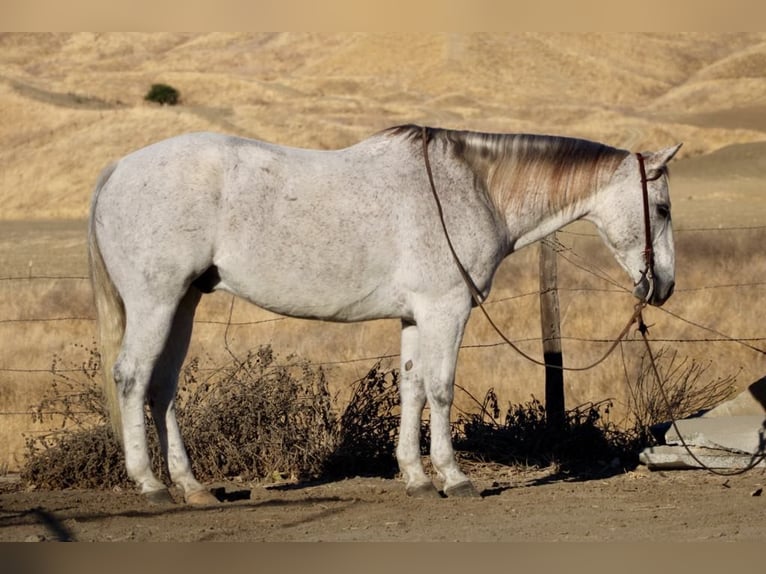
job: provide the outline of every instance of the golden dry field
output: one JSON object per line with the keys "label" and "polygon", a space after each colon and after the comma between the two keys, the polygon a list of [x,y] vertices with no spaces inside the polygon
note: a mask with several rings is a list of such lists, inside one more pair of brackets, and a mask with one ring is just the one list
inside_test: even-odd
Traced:
{"label": "golden dry field", "polygon": [[[766,33],[718,34],[274,34],[82,33],[78,34],[0,34],[0,467],[0,471],[19,469],[25,436],[44,431],[28,414],[50,385],[53,356],[72,367],[83,360],[96,335],[87,276],[85,236],[90,193],[101,168],[130,151],[168,136],[199,130],[226,132],[291,145],[325,149],[344,147],[391,125],[410,123],[483,131],[548,133],[588,138],[639,152],[685,142],[670,171],[677,253],[677,292],[664,307],[646,313],[656,345],[706,365],[709,380],[735,375],[738,390],[766,375],[766,98]],[[399,325],[392,321],[344,325],[281,318],[237,300],[228,331],[229,347],[238,352],[269,342],[280,356],[294,354],[325,366],[340,403],[351,385],[380,357],[396,366]],[[566,365],[584,365],[601,354],[632,312],[629,282],[588,225],[577,225],[558,235],[565,248],[559,261],[564,359]],[[457,384],[478,398],[494,387],[503,405],[544,397],[544,372],[502,345],[479,313],[470,321],[459,363]],[[498,274],[487,310],[527,352],[540,356],[537,246],[510,256]],[[586,373],[566,373],[567,406],[614,398],[613,418],[628,417],[626,379],[634,378],[643,348],[630,340],[604,364]],[[199,309],[191,352],[208,368],[222,361],[231,296],[218,294],[206,297]],[[167,83],[181,91],[181,105],[161,106],[143,101],[150,84]],[[467,393],[457,392],[458,408],[472,408]]]}

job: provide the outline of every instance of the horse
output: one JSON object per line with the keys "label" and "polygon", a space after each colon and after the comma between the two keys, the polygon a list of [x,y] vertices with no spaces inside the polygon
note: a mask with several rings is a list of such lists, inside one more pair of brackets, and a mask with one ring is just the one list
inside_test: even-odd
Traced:
{"label": "horse", "polygon": [[184,134],[152,144],[127,155],[102,170],[92,197],[88,229],[89,267],[97,311],[104,384],[111,424],[123,447],[127,474],[152,503],[172,502],[167,487],[151,471],[143,408],[148,401],[170,479],[180,488],[187,504],[214,504],[217,499],[194,477],[175,415],[174,401],[179,373],[189,346],[196,306],[203,294],[222,289],[272,312],[293,317],[344,322],[391,318],[401,322],[400,383],[401,415],[396,457],[409,496],[442,496],[423,467],[420,454],[420,421],[426,401],[430,409],[430,458],[447,498],[480,495],[455,459],[449,426],[457,355],[471,309],[477,304],[462,269],[481,298],[488,296],[496,270],[505,257],[578,219],[590,220],[634,284],[634,295],[648,304],[662,305],[674,290],[675,265],[667,166],[682,144],[642,155],[588,140],[548,135],[480,133],[407,125],[385,129],[349,147],[336,150],[299,149],[235,136],[204,132]]}

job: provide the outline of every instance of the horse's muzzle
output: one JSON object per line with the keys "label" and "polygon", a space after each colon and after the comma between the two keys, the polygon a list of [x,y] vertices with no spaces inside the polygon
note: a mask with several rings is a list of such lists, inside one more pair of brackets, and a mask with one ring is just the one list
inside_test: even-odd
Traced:
{"label": "horse's muzzle", "polygon": [[654,306],[661,306],[667,301],[674,292],[675,282],[672,280],[665,282],[659,281],[655,279],[654,284],[654,288],[652,291],[649,280],[644,275],[639,282],[635,286],[633,293],[635,297]]}

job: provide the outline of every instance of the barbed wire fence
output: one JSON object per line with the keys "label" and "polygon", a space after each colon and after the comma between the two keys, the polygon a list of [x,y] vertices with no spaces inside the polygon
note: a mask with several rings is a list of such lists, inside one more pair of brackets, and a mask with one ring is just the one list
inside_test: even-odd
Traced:
{"label": "barbed wire fence", "polygon": [[[658,310],[674,321],[681,322],[704,334],[696,337],[674,338],[661,337],[652,339],[657,343],[670,344],[700,344],[723,343],[740,345],[755,357],[766,357],[766,337],[737,337],[705,324],[695,317],[685,316],[663,307]],[[624,294],[628,291],[623,282],[610,276],[608,272],[596,266],[584,256],[561,242],[554,240],[552,245],[561,261],[582,273],[586,273],[603,285],[598,287],[558,286],[558,291],[565,293],[603,293]],[[95,324],[95,315],[71,315],[63,314],[59,316],[37,317],[0,317],[0,324],[49,324],[82,322]],[[695,293],[724,290],[753,289],[766,289],[766,272],[764,272],[764,281],[731,281],[677,289],[675,298],[684,293]],[[11,283],[20,288],[37,281],[59,281],[88,282],[89,278],[84,275],[31,275],[0,277],[0,283]],[[195,324],[247,327],[290,320],[286,316],[247,321],[238,321],[229,319],[195,319]],[[363,362],[372,363],[386,359],[397,359],[399,353],[389,353],[318,362],[317,366],[333,366]],[[13,357],[4,356],[0,365],[0,374],[54,374],[53,368],[33,368],[5,363]],[[766,231],[766,226],[721,227],[706,227],[679,229],[676,233],[699,233],[710,234],[719,232]],[[540,290],[532,290],[498,298],[485,303],[489,308],[528,298],[539,297]],[[560,340],[583,343],[602,344],[613,342],[608,338],[571,335],[562,335]],[[476,343],[464,343],[460,348],[465,350],[494,348],[506,345],[502,340]],[[34,411],[30,409],[22,411],[0,410],[0,419],[5,416],[32,415]],[[539,336],[520,338],[513,338],[514,344],[541,341]],[[559,234],[575,237],[596,237],[592,234],[564,231]],[[55,372],[64,374],[79,372],[81,368],[66,368],[56,367]]]}

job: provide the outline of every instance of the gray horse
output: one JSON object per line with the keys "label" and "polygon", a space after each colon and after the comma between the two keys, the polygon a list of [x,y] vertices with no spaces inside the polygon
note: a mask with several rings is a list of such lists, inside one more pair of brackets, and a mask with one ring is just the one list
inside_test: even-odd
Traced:
{"label": "gray horse", "polygon": [[[636,296],[658,306],[671,295],[674,284],[674,254],[666,165],[681,145],[641,156],[586,140],[548,136],[486,134],[404,126],[386,130],[344,150],[320,151],[289,148],[243,138],[207,133],[186,134],[145,147],[117,161],[102,172],[93,197],[89,226],[90,269],[96,301],[106,389],[113,425],[123,444],[128,474],[151,501],[169,501],[168,488],[151,473],[143,407],[149,400],[171,480],[183,490],[187,503],[208,505],[216,500],[193,476],[173,407],[177,378],[189,345],[195,309],[203,293],[224,289],[270,311],[289,316],[346,322],[395,317],[401,321],[401,420],[396,455],[410,496],[439,496],[422,466],[419,447],[421,415],[427,400],[430,408],[431,460],[449,496],[475,496],[477,491],[455,461],[449,430],[457,354],[474,299],[454,257],[458,259],[481,297],[486,297],[499,264],[508,255],[581,217],[594,223],[605,242],[634,283]],[[433,195],[424,162],[426,150],[441,206]],[[641,158],[649,203],[642,204]],[[653,266],[644,259],[647,243],[654,250]],[[439,215],[439,209],[456,255],[451,253]]]}

